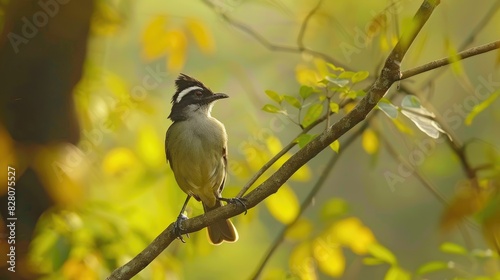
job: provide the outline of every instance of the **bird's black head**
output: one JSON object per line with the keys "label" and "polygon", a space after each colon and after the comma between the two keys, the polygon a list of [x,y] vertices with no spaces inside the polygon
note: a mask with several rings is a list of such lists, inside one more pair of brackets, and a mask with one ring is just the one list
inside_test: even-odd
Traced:
{"label": "bird's black head", "polygon": [[219,99],[228,98],[227,94],[219,93],[214,93],[201,82],[185,74],[180,74],[175,82],[177,90],[172,99],[172,110],[169,116],[170,119],[174,121],[180,121],[188,119],[191,114],[203,108],[202,112],[210,113],[211,107],[211,103]]}

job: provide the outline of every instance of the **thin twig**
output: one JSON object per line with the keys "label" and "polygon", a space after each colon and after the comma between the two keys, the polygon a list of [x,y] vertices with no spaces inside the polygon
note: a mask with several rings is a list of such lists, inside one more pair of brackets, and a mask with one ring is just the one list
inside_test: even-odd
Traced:
{"label": "thin twig", "polygon": [[317,11],[321,5],[323,1],[324,0],[319,0],[315,7],[309,12],[303,21],[299,33],[297,37],[297,43],[298,47],[300,50],[304,50],[306,49],[304,46],[303,40],[304,38],[305,32],[307,29],[307,28],[309,21],[312,17]]}
{"label": "thin twig", "polygon": [[[241,22],[234,19],[225,13],[220,11],[219,14],[223,20],[227,22],[230,25],[236,28],[252,37],[263,46],[272,51],[276,51],[296,53],[306,53],[323,59],[328,62],[332,63],[341,67],[345,67],[344,64],[336,60],[332,57],[324,53],[319,52],[302,46],[302,47],[297,46],[297,47],[278,45],[272,43],[264,37],[249,26]],[[217,7],[212,1],[208,0],[202,0],[205,4],[211,8],[212,10],[217,11]]]}
{"label": "thin twig", "polygon": [[[468,47],[472,43],[473,43],[482,30],[494,16],[500,7],[500,0],[497,0],[490,9],[487,9],[488,12],[482,17],[480,21],[472,30],[469,35],[462,43],[458,49],[462,50]],[[434,73],[431,77],[429,77],[427,81],[422,83],[423,86],[420,89],[427,87],[444,73],[445,73],[444,69],[440,71],[439,70]]]}
{"label": "thin twig", "polygon": [[471,48],[467,50],[460,52],[454,57],[448,57],[436,60],[425,64],[402,72],[401,75],[401,80],[406,79],[419,74],[441,67],[461,60],[481,54],[500,48],[500,40],[498,40],[487,44]]}
{"label": "thin twig", "polygon": [[340,157],[345,151],[354,141],[367,127],[368,122],[364,122],[362,126],[353,134],[350,136],[342,146],[342,151],[340,151],[338,155],[333,154],[320,176],[308,195],[301,204],[299,212],[292,222],[284,226],[280,231],[278,235],[274,241],[251,278],[252,279],[258,279],[267,263],[271,257],[283,241],[286,233],[290,228],[294,226],[299,219],[310,205],[316,195],[321,188],[328,177],[333,168],[338,161]]}
{"label": "thin twig", "polygon": [[[385,148],[389,153],[389,155],[399,162],[404,165],[404,167],[411,171],[424,187],[445,207],[450,205],[444,195],[422,174],[418,168],[414,167],[403,157],[394,148],[391,142],[384,137],[384,134],[379,134],[383,144]],[[459,230],[467,246],[467,248],[471,249],[473,248],[471,239],[468,230],[464,226],[459,225]],[[474,222],[469,219],[463,220],[472,228],[477,230],[478,226]]]}

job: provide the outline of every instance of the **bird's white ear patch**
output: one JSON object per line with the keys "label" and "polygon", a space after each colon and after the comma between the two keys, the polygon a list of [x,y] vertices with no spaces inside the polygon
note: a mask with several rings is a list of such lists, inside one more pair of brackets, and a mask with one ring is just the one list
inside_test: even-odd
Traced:
{"label": "bird's white ear patch", "polygon": [[194,90],[202,90],[202,88],[198,86],[192,86],[185,89],[180,92],[179,93],[176,100],[176,103],[179,103],[185,95],[189,93]]}

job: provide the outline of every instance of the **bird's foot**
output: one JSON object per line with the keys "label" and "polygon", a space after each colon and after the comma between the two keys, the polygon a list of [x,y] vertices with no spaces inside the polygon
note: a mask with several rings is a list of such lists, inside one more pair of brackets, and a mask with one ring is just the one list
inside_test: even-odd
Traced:
{"label": "bird's foot", "polygon": [[[183,229],[181,225],[181,222],[188,219],[188,218],[185,214],[181,213],[177,218],[177,219],[174,224],[174,231],[175,233],[182,243],[186,243],[183,238],[182,235],[181,231],[183,231]],[[186,233],[185,235],[189,238],[189,234]]]}
{"label": "bird's foot", "polygon": [[243,198],[237,198],[239,197],[231,198],[224,198],[220,197],[222,198],[218,198],[219,200],[224,201],[228,203],[234,204],[238,204],[242,206],[244,208],[245,212],[244,214],[246,215],[247,213],[247,207],[245,203],[246,200]]}

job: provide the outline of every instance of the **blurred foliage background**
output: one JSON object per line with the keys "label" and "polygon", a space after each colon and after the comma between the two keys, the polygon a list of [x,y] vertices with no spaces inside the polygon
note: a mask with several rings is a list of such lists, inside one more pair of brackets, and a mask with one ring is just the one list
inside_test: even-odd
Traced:
{"label": "blurred foliage background", "polygon": [[[3,125],[0,130],[2,159],[5,165],[17,166],[20,176],[30,165],[37,173],[53,203],[38,221],[29,249],[28,259],[23,267],[46,279],[101,279],[136,255],[176,218],[186,196],[177,186],[164,154],[164,134],[170,124],[168,118],[175,77],[182,72],[201,80],[215,92],[226,92],[231,98],[214,106],[213,115],[225,124],[229,137],[229,178],[223,196],[233,197],[257,170],[302,131],[300,124],[305,126],[324,114],[323,107],[309,110],[329,96],[318,94],[320,81],[332,72],[351,81],[349,88],[339,80],[328,81],[345,90],[331,109],[335,113],[328,122],[333,122],[348,111],[378,73],[385,58],[411,20],[421,1],[323,1],[314,13],[316,1],[240,0],[192,1],[158,1],[100,0],[95,2],[82,77],[73,90],[75,112],[81,128],[78,143],[54,142],[20,147]],[[416,126],[411,118],[392,118],[378,112],[355,140],[344,149],[345,140],[353,131],[298,171],[278,192],[244,215],[233,218],[240,235],[238,243],[213,246],[208,243],[204,231],[192,234],[185,245],[176,241],[138,275],[136,279],[247,279],[254,274],[271,246],[280,243],[262,271],[263,279],[500,279],[498,248],[500,232],[499,172],[500,168],[499,139],[500,104],[496,99],[500,91],[499,51],[485,54],[416,76],[399,84],[417,93],[425,107],[441,119],[441,125],[460,143],[467,143],[465,156],[473,168],[477,169],[481,194],[471,193],[471,182],[462,167],[458,155],[449,145],[444,134],[437,139],[429,138],[429,132]],[[478,1],[456,0],[441,3],[411,48],[401,67],[407,69],[450,55],[469,47],[497,40],[500,22],[499,1],[489,0]],[[327,169],[331,158],[341,155],[312,201],[302,204],[321,175]],[[387,104],[400,105],[404,95],[394,86]],[[296,151],[297,146],[275,164],[254,186],[260,183]],[[201,204],[192,201],[187,209],[189,218],[203,213]],[[301,146],[325,127],[320,125],[298,141]],[[314,90],[313,96],[302,96],[305,85]],[[354,83],[351,74],[341,74],[350,71],[364,77]],[[286,225],[288,229],[282,241],[279,235]],[[20,54],[31,42],[19,46]],[[3,22],[5,16],[3,8],[0,13]],[[18,209],[31,206],[18,204]],[[310,15],[307,26],[302,23]]]}

